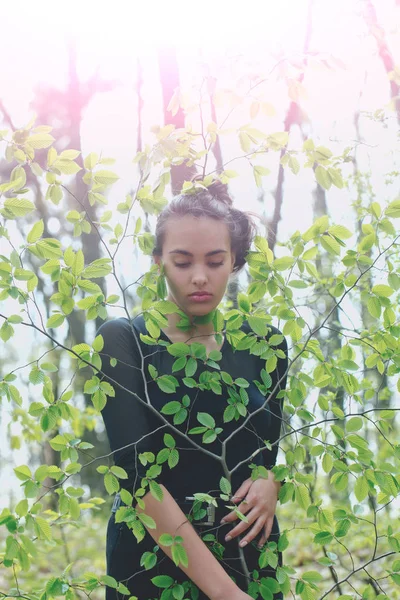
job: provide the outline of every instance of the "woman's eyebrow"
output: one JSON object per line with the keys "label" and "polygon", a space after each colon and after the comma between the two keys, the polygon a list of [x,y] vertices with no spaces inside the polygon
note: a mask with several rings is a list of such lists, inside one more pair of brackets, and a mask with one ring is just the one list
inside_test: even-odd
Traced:
{"label": "woman's eyebrow", "polygon": [[[179,249],[175,249],[169,252],[170,254],[175,253],[187,256],[192,256],[194,255],[190,252],[185,250]],[[227,250],[221,249],[217,249],[206,253],[205,257],[206,256],[211,256],[220,253],[227,253]]]}

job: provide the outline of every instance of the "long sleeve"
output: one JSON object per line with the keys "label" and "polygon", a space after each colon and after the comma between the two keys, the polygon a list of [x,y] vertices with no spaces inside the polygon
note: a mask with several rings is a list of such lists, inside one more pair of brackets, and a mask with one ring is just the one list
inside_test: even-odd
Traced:
{"label": "long sleeve", "polygon": [[[141,478],[144,477],[149,466],[143,466],[139,460],[139,453],[150,451],[154,448],[154,440],[151,432],[160,424],[154,422],[154,418],[132,393],[137,394],[140,398],[145,399],[141,359],[137,344],[131,329],[131,324],[127,319],[121,318],[106,322],[99,329],[96,335],[102,335],[104,342],[104,346],[101,353],[102,369],[106,379],[113,387],[115,391],[115,397],[109,397],[106,405],[102,411],[103,418],[111,449],[114,454],[114,463],[128,472],[128,479],[120,481],[121,485],[132,493],[133,489],[138,487]],[[112,366],[110,361],[111,357],[117,360],[116,366]],[[137,443],[143,436],[147,436],[143,440]]]}

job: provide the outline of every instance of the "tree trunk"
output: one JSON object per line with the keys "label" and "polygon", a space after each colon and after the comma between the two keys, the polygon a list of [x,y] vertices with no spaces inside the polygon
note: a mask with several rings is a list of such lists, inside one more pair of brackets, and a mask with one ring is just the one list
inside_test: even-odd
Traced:
{"label": "tree trunk", "polygon": [[[373,4],[372,0],[364,0],[363,16],[370,33],[374,38],[378,47],[378,51],[387,75],[390,77],[394,70],[396,65],[387,43],[383,27],[379,24],[374,4]],[[398,124],[400,125],[400,86],[394,78],[390,78],[390,95],[396,112]]]}
{"label": "tree trunk", "polygon": [[[161,86],[162,88],[164,125],[173,124],[176,129],[185,128],[185,116],[182,108],[180,106],[175,115],[168,111],[168,106],[174,92],[180,86],[179,73],[179,69],[175,47],[168,45],[158,48],[158,60]],[[196,173],[196,169],[192,166],[188,166],[185,160],[181,165],[171,166],[171,186],[173,195],[177,195],[181,192],[184,181],[190,181]]]}
{"label": "tree trunk", "polygon": [[[279,166],[277,184],[274,195],[275,199],[274,213],[269,223],[268,232],[268,244],[273,252],[277,238],[278,228],[281,216],[283,201],[285,172],[284,167],[280,161]],[[284,122],[284,131],[290,133],[293,126],[297,125],[301,128],[303,118],[301,109],[297,101],[291,99]],[[307,24],[304,45],[304,54],[308,53],[312,31],[312,13],[314,0],[310,0],[308,7]],[[304,79],[304,71],[297,77],[300,84]],[[280,159],[282,159],[286,151],[285,149],[281,149]],[[308,63],[305,59],[305,65]]]}

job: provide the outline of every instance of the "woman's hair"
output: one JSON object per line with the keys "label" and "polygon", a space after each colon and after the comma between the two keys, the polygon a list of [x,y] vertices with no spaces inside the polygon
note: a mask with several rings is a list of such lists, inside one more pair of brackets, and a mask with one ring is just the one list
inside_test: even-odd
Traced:
{"label": "woman's hair", "polygon": [[238,272],[245,264],[245,256],[249,250],[257,228],[250,216],[246,213],[232,207],[233,203],[227,191],[227,186],[217,180],[212,183],[207,189],[197,189],[194,193],[182,194],[174,199],[160,214],[157,221],[155,235],[155,246],[152,254],[161,257],[167,223],[169,219],[188,215],[211,218],[222,221],[227,225],[230,235],[231,249],[235,254],[235,261],[232,272]]}

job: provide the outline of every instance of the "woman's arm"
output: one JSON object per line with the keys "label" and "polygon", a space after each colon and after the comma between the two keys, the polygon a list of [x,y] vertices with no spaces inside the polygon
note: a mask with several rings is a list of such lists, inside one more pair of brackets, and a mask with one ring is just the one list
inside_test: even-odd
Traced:
{"label": "woman's arm", "polygon": [[[180,562],[179,566],[182,570],[211,600],[244,600],[252,598],[239,589],[201,539],[181,509],[166,488],[162,484],[163,494],[163,501],[158,501],[148,492],[144,497],[145,507],[143,511],[136,505],[137,512],[144,512],[153,518],[156,524],[156,529],[147,529],[158,545],[159,538],[164,532],[173,536],[180,535],[184,540],[183,544],[188,557],[188,567],[184,567]],[[171,558],[171,548],[166,546],[160,546],[165,553]]]}

